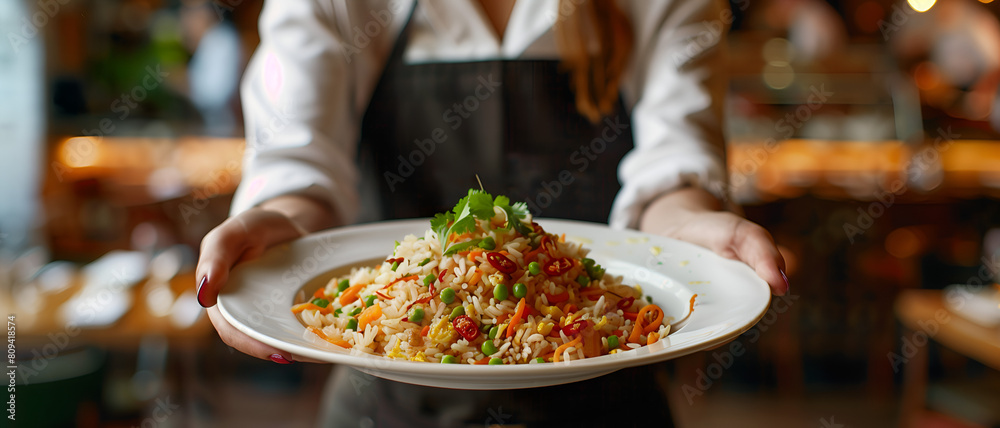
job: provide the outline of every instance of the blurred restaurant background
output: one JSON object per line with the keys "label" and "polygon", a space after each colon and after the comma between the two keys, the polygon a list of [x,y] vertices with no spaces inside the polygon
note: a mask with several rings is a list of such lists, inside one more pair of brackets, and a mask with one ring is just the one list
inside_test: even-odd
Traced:
{"label": "blurred restaurant background", "polygon": [[[710,350],[670,362],[671,405],[678,426],[951,427],[1000,426],[1000,230],[1000,4],[991,0],[732,0],[733,16],[705,24],[705,38],[731,23],[727,130],[732,195],[749,217],[772,231],[788,262],[792,296],[772,299],[772,308],[759,325],[739,338],[749,351],[735,359]],[[225,218],[240,172],[243,141],[238,79],[256,45],[261,0],[3,0],[0,9],[0,302],[17,327],[18,407],[20,426],[313,426],[329,367],[309,364],[283,366],[246,357],[221,343],[194,297],[194,266],[201,237]]]}

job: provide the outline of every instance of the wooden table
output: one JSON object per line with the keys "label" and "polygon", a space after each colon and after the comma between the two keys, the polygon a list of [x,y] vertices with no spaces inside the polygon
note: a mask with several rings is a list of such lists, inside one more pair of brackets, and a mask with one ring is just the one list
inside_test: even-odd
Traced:
{"label": "wooden table", "polygon": [[901,293],[896,301],[895,308],[896,315],[905,327],[902,349],[894,355],[890,354],[890,362],[901,365],[904,371],[903,393],[901,407],[901,427],[913,426],[915,418],[923,409],[927,388],[928,358],[928,341],[933,340],[961,354],[978,361],[996,370],[1000,370],[1000,329],[985,327],[962,318],[947,309],[944,304],[942,290],[908,290]]}

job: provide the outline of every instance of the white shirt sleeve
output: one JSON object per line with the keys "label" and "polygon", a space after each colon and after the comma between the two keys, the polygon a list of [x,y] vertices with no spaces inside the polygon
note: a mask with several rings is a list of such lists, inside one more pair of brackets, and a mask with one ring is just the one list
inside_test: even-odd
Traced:
{"label": "white shirt sleeve", "polygon": [[362,117],[389,53],[412,6],[412,2],[404,0],[337,1],[305,0],[267,1],[260,17],[261,42],[248,66],[241,89],[247,133],[247,149],[244,156],[243,179],[236,192],[231,211],[236,214],[276,196],[292,194],[306,195],[327,202],[348,222],[354,219],[358,211],[356,151]]}
{"label": "white shirt sleeve", "polygon": [[635,148],[626,155],[619,167],[619,177],[622,187],[614,202],[609,222],[614,228],[635,227],[643,210],[658,196],[687,185],[700,186],[725,202],[726,179],[725,147],[722,119],[727,80],[725,73],[725,36],[733,15],[724,1],[631,1],[627,9],[636,37],[632,55],[633,61],[623,82],[623,92],[627,103],[632,106],[632,122]]}

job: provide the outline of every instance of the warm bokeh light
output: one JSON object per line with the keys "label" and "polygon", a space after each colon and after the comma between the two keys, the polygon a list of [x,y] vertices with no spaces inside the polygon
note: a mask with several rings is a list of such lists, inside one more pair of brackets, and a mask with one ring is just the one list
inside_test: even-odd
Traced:
{"label": "warm bokeh light", "polygon": [[765,84],[772,89],[784,89],[791,85],[795,78],[795,73],[792,67],[788,63],[780,64],[769,63],[765,66],[762,74]]}
{"label": "warm bokeh light", "polygon": [[772,38],[765,43],[762,49],[762,53],[763,57],[767,63],[778,66],[790,64],[794,56],[794,52],[793,47],[787,39],[781,38]]}
{"label": "warm bokeh light", "polygon": [[992,3],[993,0],[978,0],[982,3],[987,4]]}
{"label": "warm bokeh light", "polygon": [[58,152],[60,161],[65,165],[71,168],[82,168],[96,165],[99,158],[99,140],[92,137],[73,137],[65,140],[62,144]]}
{"label": "warm bokeh light", "polygon": [[935,5],[936,0],[907,0],[907,1],[911,8],[918,12],[925,12],[931,9]]}

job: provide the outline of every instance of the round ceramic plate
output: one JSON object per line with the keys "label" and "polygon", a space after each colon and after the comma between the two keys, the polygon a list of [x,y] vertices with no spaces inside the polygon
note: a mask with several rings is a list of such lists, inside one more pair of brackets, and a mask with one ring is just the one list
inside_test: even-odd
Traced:
{"label": "round ceramic plate", "polygon": [[[217,302],[224,317],[239,330],[264,343],[303,357],[351,366],[375,376],[397,381],[427,386],[466,389],[508,389],[546,386],[589,379],[629,367],[644,365],[678,357],[718,346],[732,340],[755,324],[767,310],[770,299],[769,287],[745,264],[720,257],[707,249],[684,242],[628,230],[613,230],[605,225],[573,221],[541,219],[536,220],[548,233],[566,234],[566,239],[580,242],[592,250],[589,256],[606,268],[608,274],[624,276],[624,284],[637,285],[676,322],[671,334],[650,346],[610,355],[566,362],[499,366],[449,365],[395,360],[344,349],[326,342],[309,332],[290,308],[334,277],[345,273],[355,266],[372,265],[385,259],[392,251],[395,242],[408,234],[422,235],[429,227],[429,219],[395,221],[347,227],[311,235],[267,251],[260,259],[238,265]],[[694,309],[689,317],[690,302],[696,293]]]}

